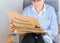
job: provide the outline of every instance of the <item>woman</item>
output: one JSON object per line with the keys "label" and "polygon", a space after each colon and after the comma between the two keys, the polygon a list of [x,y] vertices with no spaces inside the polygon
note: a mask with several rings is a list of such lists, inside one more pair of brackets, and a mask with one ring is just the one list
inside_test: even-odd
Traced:
{"label": "woman", "polygon": [[[29,6],[24,9],[23,14],[26,16],[37,18],[37,19],[45,32],[47,33],[43,34],[39,34],[31,33],[27,33],[24,37],[22,41],[22,43],[53,43],[54,39],[58,34],[58,29],[57,18],[54,8],[49,5],[45,4],[44,1],[46,0],[32,0],[32,5]],[[11,29],[13,31],[16,29]]]}

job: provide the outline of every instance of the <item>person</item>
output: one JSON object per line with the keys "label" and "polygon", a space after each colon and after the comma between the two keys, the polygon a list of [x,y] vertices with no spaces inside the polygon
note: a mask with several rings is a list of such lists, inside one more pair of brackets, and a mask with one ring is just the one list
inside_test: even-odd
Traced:
{"label": "person", "polygon": [[[43,29],[46,33],[44,34],[39,34],[31,33],[27,33],[22,40],[22,43],[53,43],[54,39],[58,34],[58,29],[57,16],[55,12],[55,9],[51,6],[47,4],[44,3],[45,0],[32,0],[32,5],[30,5],[24,9],[23,14],[25,16],[27,16],[37,18],[37,19],[39,22],[39,23]],[[16,28],[14,28],[9,30],[13,32],[15,29]],[[13,27],[12,25],[11,28]]]}

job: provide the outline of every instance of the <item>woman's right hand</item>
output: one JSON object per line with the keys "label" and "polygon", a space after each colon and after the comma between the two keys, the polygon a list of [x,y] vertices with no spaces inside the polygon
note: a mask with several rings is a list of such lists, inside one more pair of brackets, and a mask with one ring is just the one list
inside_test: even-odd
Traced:
{"label": "woman's right hand", "polygon": [[[12,23],[14,22],[10,22],[9,27],[10,32],[14,32],[16,30],[16,26]],[[20,31],[21,36],[22,35],[25,35],[27,33],[32,33],[30,32],[26,32]]]}
{"label": "woman's right hand", "polygon": [[12,23],[14,22],[10,22],[9,27],[10,32],[14,32],[16,28],[15,29],[16,26]]}

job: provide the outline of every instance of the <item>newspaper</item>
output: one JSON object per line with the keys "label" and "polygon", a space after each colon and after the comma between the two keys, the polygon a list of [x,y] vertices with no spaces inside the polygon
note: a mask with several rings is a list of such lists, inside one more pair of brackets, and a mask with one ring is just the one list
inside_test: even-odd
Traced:
{"label": "newspaper", "polygon": [[37,19],[32,17],[25,16],[21,14],[19,14],[15,12],[9,10],[5,12],[7,13],[7,14],[10,22],[14,22],[12,23],[18,28],[16,29],[18,32],[25,31],[30,32],[34,32],[37,33],[35,32],[43,33],[44,32]]}

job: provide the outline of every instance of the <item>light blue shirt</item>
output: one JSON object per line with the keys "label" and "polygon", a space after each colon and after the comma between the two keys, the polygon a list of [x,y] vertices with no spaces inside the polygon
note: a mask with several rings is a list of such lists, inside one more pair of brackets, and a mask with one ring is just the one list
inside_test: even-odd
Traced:
{"label": "light blue shirt", "polygon": [[37,18],[37,19],[42,27],[44,29],[42,30],[47,30],[48,32],[48,34],[49,32],[52,37],[56,37],[58,34],[58,25],[57,20],[57,16],[53,7],[49,5],[45,4],[44,5],[44,9],[42,11],[41,10],[39,14],[37,13],[33,6],[34,5],[31,5],[25,8],[23,12],[24,15],[27,16]]}

